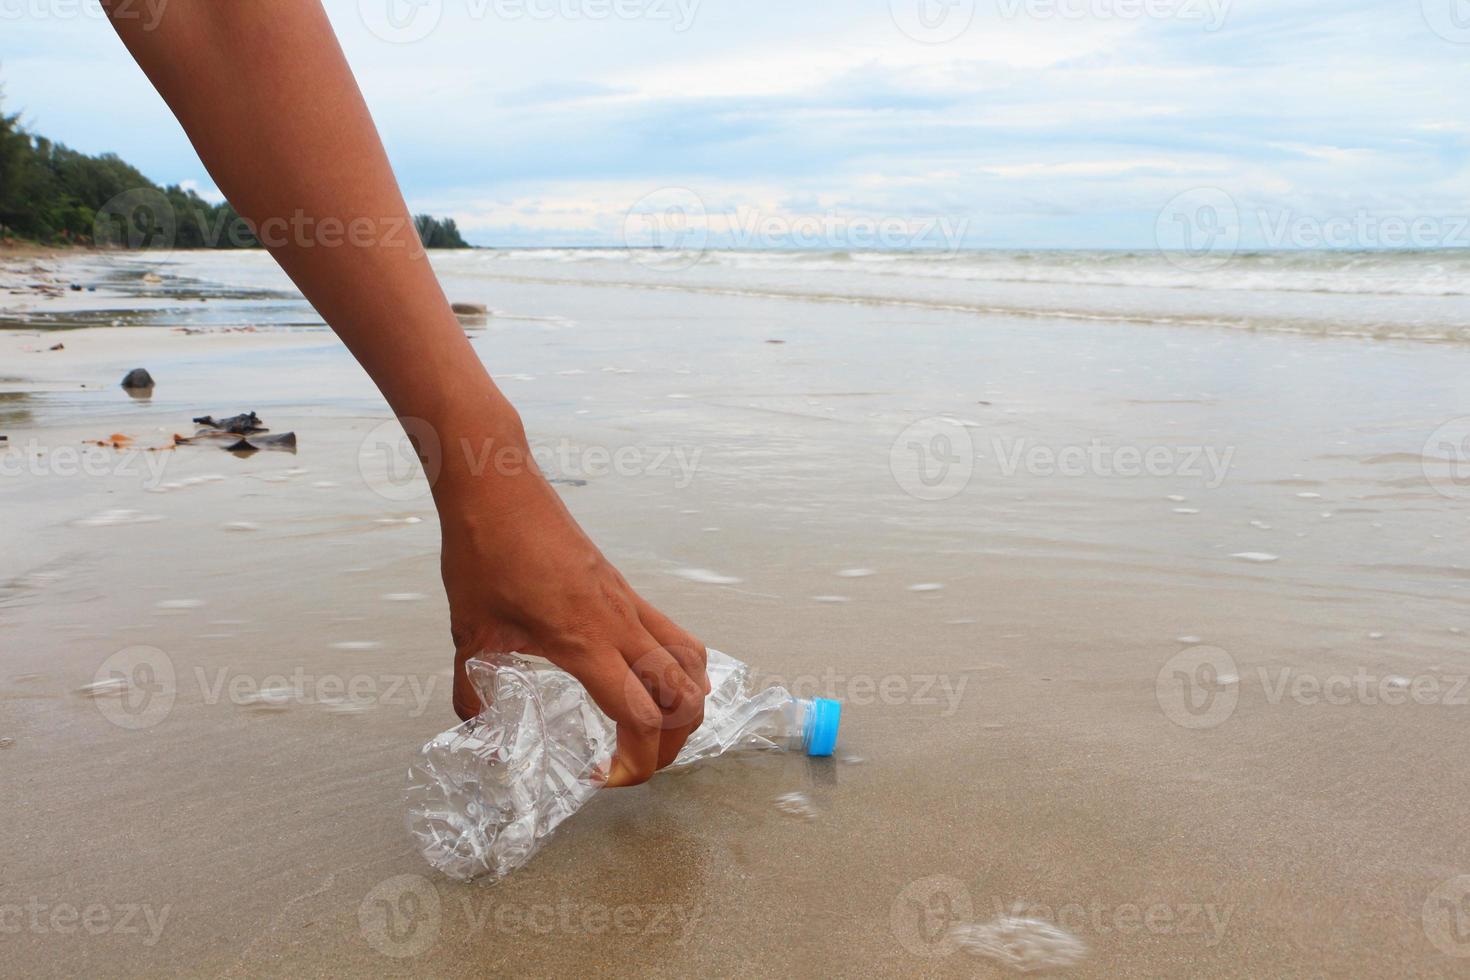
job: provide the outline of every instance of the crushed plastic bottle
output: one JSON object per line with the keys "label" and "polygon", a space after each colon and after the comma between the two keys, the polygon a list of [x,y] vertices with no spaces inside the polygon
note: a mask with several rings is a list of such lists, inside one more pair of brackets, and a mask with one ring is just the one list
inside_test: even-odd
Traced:
{"label": "crushed plastic bottle", "polygon": [[[556,828],[589,800],[607,781],[616,740],[615,724],[600,711],[576,679],[559,669],[508,654],[470,660],[467,668],[484,706],[478,716],[430,740],[410,768],[407,793],[409,830],[430,866],[457,880],[500,880],[528,862]],[[829,699],[800,699],[778,686],[751,692],[750,667],[717,651],[708,650],[707,672],[712,688],[705,702],[704,723],[690,736],[672,766],[683,766],[737,749],[801,749],[811,756],[830,756],[836,747],[841,704]]]}

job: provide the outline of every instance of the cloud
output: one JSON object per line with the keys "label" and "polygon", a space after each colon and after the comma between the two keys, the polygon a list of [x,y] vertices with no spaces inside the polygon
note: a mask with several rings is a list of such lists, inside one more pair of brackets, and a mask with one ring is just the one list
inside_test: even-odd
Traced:
{"label": "cloud", "polygon": [[[1446,38],[1433,6],[1454,1],[1286,0],[979,0],[966,29],[938,44],[906,7],[920,0],[443,0],[436,29],[414,43],[390,43],[375,35],[357,0],[327,2],[414,208],[454,215],[479,244],[616,244],[630,206],[661,187],[689,188],[718,216],[751,207],[790,221],[838,216],[901,220],[941,215],[968,222],[968,245],[1147,248],[1160,210],[1176,195],[1200,187],[1221,187],[1245,210],[1264,208],[1328,217],[1361,211],[1440,217],[1470,209],[1466,119],[1470,46]],[[23,106],[37,128],[84,150],[115,150],[160,181],[209,181],[173,122],[105,26],[31,19],[6,36],[3,70],[11,106]]]}

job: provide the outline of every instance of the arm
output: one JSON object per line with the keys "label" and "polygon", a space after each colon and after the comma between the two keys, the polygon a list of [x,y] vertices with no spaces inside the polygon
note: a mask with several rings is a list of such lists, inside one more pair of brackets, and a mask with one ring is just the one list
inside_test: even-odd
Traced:
{"label": "arm", "polygon": [[[640,783],[673,758],[702,717],[705,648],[636,594],[589,540],[533,464],[519,417],[480,363],[449,306],[421,246],[373,123],[319,0],[171,0],[155,25],[128,13],[131,6],[103,0],[118,34],[180,121],[217,185],[243,217],[258,227],[302,228],[265,241],[270,252],[372,377],[411,436],[432,432],[443,452],[432,488],[443,534],[442,565],[456,652],[454,704],[462,718],[476,713],[479,702],[463,670],[466,659],[483,650],[522,652],[545,657],[575,675],[618,726],[618,749],[610,786]],[[509,450],[519,465],[474,468],[487,447]],[[357,232],[333,237],[334,246],[311,237],[324,220]]]}

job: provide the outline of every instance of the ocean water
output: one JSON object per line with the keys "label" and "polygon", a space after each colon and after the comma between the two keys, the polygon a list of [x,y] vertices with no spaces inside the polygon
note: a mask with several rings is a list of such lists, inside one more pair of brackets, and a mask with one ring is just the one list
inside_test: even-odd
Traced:
{"label": "ocean water", "polygon": [[[431,257],[451,299],[488,304],[492,316],[468,327],[476,350],[551,455],[542,466],[570,485],[614,479],[623,498],[669,518],[667,529],[632,528],[629,545],[668,563],[668,575],[707,587],[766,592],[755,567],[727,553],[726,542],[760,533],[884,535],[884,546],[833,556],[831,574],[800,588],[829,606],[862,599],[861,571],[882,571],[881,552],[1103,562],[1155,586],[1190,577],[1378,596],[1418,594],[1461,601],[1469,578],[1462,556],[1470,403],[1470,263],[1460,252],[1240,254],[1218,268],[1188,268],[1160,254],[978,252],[957,254],[526,249],[440,252]],[[204,360],[183,334],[146,363],[163,382],[148,407],[126,406],[170,427],[203,412],[256,410],[273,423],[310,413],[387,421],[380,394],[264,252],[105,256],[76,273],[110,309],[56,315],[56,324],[150,324],[204,331],[239,327],[307,333],[275,348],[266,337],[224,359]],[[100,401],[91,390],[61,388],[27,395],[22,407],[35,421],[91,424]],[[953,593],[957,571],[938,562],[908,571],[893,590],[932,598]],[[587,448],[624,451],[643,466],[636,476],[610,475],[583,455]],[[1385,609],[1354,627],[1361,635],[1384,630]],[[1200,635],[1197,623],[1181,622],[1166,635]],[[1442,628],[1442,608],[1415,610]]]}
{"label": "ocean water", "polygon": [[1192,326],[1429,341],[1470,341],[1470,252],[1459,250],[1408,252],[1280,252],[1201,257],[1155,252],[1038,251],[890,252],[819,251],[815,252],[749,251],[671,252],[596,249],[540,249],[461,253],[441,259],[439,265],[448,277],[597,282],[647,288],[909,306],[971,313]]}
{"label": "ocean water", "polygon": [[[1200,257],[1164,252],[1045,251],[880,252],[850,251],[689,251],[578,248],[472,250],[436,253],[432,260],[453,295],[487,282],[561,283],[949,311],[981,317],[1003,316],[1244,330],[1321,336],[1470,343],[1470,250],[1262,252]],[[172,253],[164,260],[177,276],[231,286],[291,292],[290,285],[265,254]],[[315,321],[304,304],[281,317],[286,324]],[[151,257],[123,258],[122,264],[157,261]]]}

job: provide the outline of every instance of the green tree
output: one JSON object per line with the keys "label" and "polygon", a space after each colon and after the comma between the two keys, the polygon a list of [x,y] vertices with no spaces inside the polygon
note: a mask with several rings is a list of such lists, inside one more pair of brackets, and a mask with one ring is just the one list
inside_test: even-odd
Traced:
{"label": "green tree", "polygon": [[[176,185],[161,188],[113,153],[90,156],[25,131],[18,114],[0,116],[0,235],[9,234],[49,244],[98,244],[122,247],[249,248],[260,247],[248,225],[228,203],[210,204],[195,192]],[[453,220],[421,215],[414,222],[426,248],[468,248]]]}

